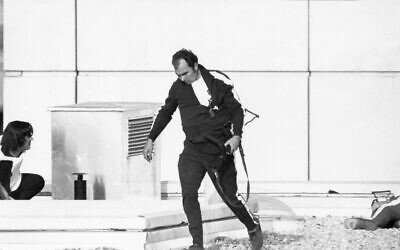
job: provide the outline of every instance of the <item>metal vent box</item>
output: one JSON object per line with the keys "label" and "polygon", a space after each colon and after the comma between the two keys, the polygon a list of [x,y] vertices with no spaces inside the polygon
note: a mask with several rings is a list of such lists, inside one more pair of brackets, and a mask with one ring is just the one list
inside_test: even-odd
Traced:
{"label": "metal vent box", "polygon": [[157,103],[131,102],[88,102],[76,104],[48,108],[51,114],[52,142],[52,195],[54,199],[74,199],[74,182],[76,178],[72,173],[85,173],[84,178],[87,183],[87,199],[135,199],[139,198],[160,199],[160,169],[159,140],[155,144],[153,160],[150,164],[142,157],[142,150],[146,142],[156,113],[161,105]]}

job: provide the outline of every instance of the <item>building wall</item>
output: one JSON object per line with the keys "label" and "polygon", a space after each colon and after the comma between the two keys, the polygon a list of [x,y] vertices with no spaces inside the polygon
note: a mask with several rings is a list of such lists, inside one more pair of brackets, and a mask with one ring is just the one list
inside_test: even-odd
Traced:
{"label": "building wall", "polygon": [[[400,2],[392,0],[346,1],[321,1],[253,0],[249,2],[216,0],[112,0],[4,0],[5,31],[5,96],[4,100],[5,122],[15,119],[31,120],[36,130],[35,141],[27,168],[43,174],[48,180],[51,175],[50,115],[45,107],[54,105],[88,101],[163,101],[175,77],[170,64],[171,54],[183,47],[192,49],[206,67],[225,71],[233,78],[242,100],[251,109],[261,117],[246,127],[243,141],[252,180],[262,183],[277,183],[261,189],[282,190],[281,183],[299,183],[298,187],[314,182],[339,183],[343,182],[368,184],[397,182],[400,178],[399,155],[396,150],[400,147],[399,115],[400,67],[400,26],[396,25],[400,20]],[[182,147],[183,134],[180,128],[180,121],[178,111],[162,136],[162,181],[177,181],[177,159]],[[239,179],[246,179],[239,166]]]}
{"label": "building wall", "polygon": [[3,65],[3,25],[4,24],[3,19],[3,0],[0,0],[0,45],[0,128],[2,131],[3,127],[3,80],[4,76]]}

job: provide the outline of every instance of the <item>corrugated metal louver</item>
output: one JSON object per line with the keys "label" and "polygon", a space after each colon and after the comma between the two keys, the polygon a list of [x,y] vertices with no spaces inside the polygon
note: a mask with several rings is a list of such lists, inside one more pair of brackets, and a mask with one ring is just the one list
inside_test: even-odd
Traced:
{"label": "corrugated metal louver", "polygon": [[150,132],[153,121],[153,117],[142,117],[144,118],[128,119],[128,158],[134,156],[143,154],[142,153],[142,151],[147,141],[147,138]]}

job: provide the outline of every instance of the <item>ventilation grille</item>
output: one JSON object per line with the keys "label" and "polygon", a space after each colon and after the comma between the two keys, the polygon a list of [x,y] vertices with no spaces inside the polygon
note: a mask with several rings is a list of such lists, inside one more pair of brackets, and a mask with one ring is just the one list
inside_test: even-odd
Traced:
{"label": "ventilation grille", "polygon": [[143,154],[142,153],[142,151],[147,141],[147,138],[150,132],[153,121],[153,117],[143,117],[145,118],[129,119],[128,122],[128,158],[134,156]]}

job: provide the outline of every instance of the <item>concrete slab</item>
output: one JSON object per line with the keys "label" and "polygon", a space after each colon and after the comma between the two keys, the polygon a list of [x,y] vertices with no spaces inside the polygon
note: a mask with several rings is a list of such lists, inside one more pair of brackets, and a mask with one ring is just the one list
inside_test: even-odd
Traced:
{"label": "concrete slab", "polygon": [[[146,218],[146,228],[149,229],[168,226],[169,225],[178,225],[184,223],[188,223],[185,215],[183,212],[182,208],[178,208],[180,209],[166,211],[159,213],[149,213],[141,215]],[[203,221],[211,221],[221,219],[228,219],[236,216],[233,213],[225,204],[221,203],[209,205],[201,205],[202,215]],[[257,208],[257,204],[254,202],[248,204],[250,211],[255,212]],[[179,201],[179,205],[181,204]]]}
{"label": "concrete slab", "polygon": [[[147,244],[146,243],[145,250],[167,250],[165,249],[172,250],[180,250],[184,247],[190,246],[192,244],[192,240],[191,237],[187,237],[183,238],[178,238],[173,240],[169,240],[155,243]],[[218,232],[210,233],[205,233],[204,238],[205,245],[206,247],[211,244],[211,241],[217,237],[228,237],[232,239],[246,238],[248,237],[247,230],[243,229],[235,230]]]}
{"label": "concrete slab", "polygon": [[[91,247],[109,247],[117,249],[168,249],[179,246],[184,247],[190,245],[191,239],[187,226],[187,221],[182,209],[181,200],[165,201],[141,200],[136,201],[76,200],[33,200],[29,201],[2,201],[0,208],[0,249],[27,249],[27,245],[31,249],[57,249]],[[216,236],[225,235],[232,237],[247,235],[245,228],[225,204],[215,204],[211,205],[201,205],[204,223],[203,227],[205,238],[210,240]],[[256,203],[251,203],[250,210],[255,211]]]}
{"label": "concrete slab", "polygon": [[[97,246],[120,248],[124,246],[131,246],[127,249],[143,249],[146,241],[147,234],[144,232],[129,232],[97,230],[89,231],[70,231],[64,230],[54,231],[38,230],[36,231],[14,231],[6,232],[2,231],[0,234],[0,245],[25,245],[25,249],[31,249],[30,246],[40,245],[45,246],[73,247],[77,248],[82,247],[92,247]],[[8,250],[10,248],[3,248]],[[47,247],[42,249],[48,249]]]}
{"label": "concrete slab", "polygon": [[[186,225],[180,225],[180,226],[168,228],[164,228],[159,230],[148,231],[146,243],[153,243],[163,241],[172,240],[180,238],[190,237],[190,235]],[[217,234],[223,232],[233,231],[240,230],[245,230],[244,226],[239,220],[235,218],[227,219],[205,222],[203,224],[203,231],[205,235],[213,234]]]}
{"label": "concrete slab", "polygon": [[153,201],[149,200],[127,201],[107,201],[103,200],[89,201],[61,200],[36,200],[34,201],[2,201],[0,208],[0,220],[3,222],[0,226],[0,230],[96,230],[100,230],[113,228],[135,230],[144,230],[151,224],[152,214],[160,214],[164,211],[173,211],[172,214],[182,214],[179,202],[175,201]]}
{"label": "concrete slab", "polygon": [[[8,249],[12,250],[23,249],[36,249],[63,250],[69,248],[90,249],[102,247],[107,247],[111,249],[143,249],[147,250],[172,249],[179,247],[185,247],[191,244],[191,238],[188,230],[186,217],[183,212],[180,200],[157,201],[151,200],[121,201],[111,200],[32,200],[30,201],[2,201],[0,208],[0,249]],[[247,231],[243,224],[239,221],[225,204],[218,203],[210,205],[201,204],[203,220],[204,239],[206,243],[218,236],[224,236],[232,238],[248,238]],[[296,223],[301,223],[301,219],[293,217],[294,213],[283,203],[275,198],[260,196],[255,196],[248,204],[250,210],[259,215],[263,230],[294,230]]]}
{"label": "concrete slab", "polygon": [[[132,201],[116,201],[94,200],[87,201],[71,200],[47,200],[45,201],[2,201],[2,206],[0,206],[0,230],[93,230],[114,229],[137,230],[147,230],[178,225],[187,223],[186,217],[183,211],[180,201],[154,201],[150,200]],[[202,215],[204,221],[211,221],[234,217],[234,215],[225,204],[214,204],[212,205],[202,205]],[[250,209],[254,211],[256,204],[250,204]]]}
{"label": "concrete slab", "polygon": [[311,196],[304,193],[303,195],[275,197],[289,206],[297,215],[310,216],[325,216],[329,215],[336,216],[344,216],[348,217],[353,216],[368,216],[371,214],[371,210],[370,205],[373,198],[369,195],[370,196],[361,196],[357,194],[349,194],[345,195],[341,194],[331,195],[315,195]]}
{"label": "concrete slab", "polygon": [[[124,249],[128,250],[135,249],[145,249],[162,250],[191,245],[191,238],[186,224],[175,227],[148,231],[129,231],[101,230],[20,230],[0,231],[0,249],[27,249],[27,245],[31,249],[53,249],[78,248],[80,249],[102,247],[108,247],[112,249]],[[209,241],[218,236],[226,236],[232,238],[241,238],[246,237],[247,231],[241,223],[236,219],[228,219],[226,220],[210,221],[203,224],[205,242]]]}

